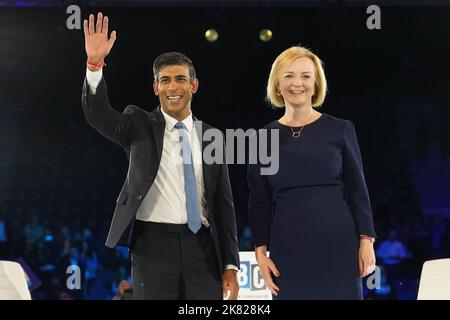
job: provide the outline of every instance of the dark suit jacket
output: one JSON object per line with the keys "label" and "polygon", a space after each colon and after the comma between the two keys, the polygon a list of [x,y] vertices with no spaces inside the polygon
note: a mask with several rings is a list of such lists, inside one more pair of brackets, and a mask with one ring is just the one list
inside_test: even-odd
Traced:
{"label": "dark suit jacket", "polygon": [[[151,112],[147,112],[136,106],[132,105],[127,106],[122,114],[110,106],[107,94],[107,87],[103,77],[94,96],[90,93],[86,78],[83,85],[82,98],[82,105],[87,122],[104,136],[123,147],[129,160],[128,172],[121,191],[119,195],[105,245],[112,248],[118,245],[130,246],[130,241],[136,213],[139,207],[154,181],[158,171],[162,155],[165,121],[159,107]],[[220,270],[223,271],[223,267],[228,264],[239,266],[238,247],[236,225],[232,194],[224,152],[224,159],[223,164],[203,164],[203,171],[206,203],[210,228],[209,228],[216,252]],[[202,132],[212,127],[202,122]],[[203,150],[207,145],[206,141],[201,141]]]}

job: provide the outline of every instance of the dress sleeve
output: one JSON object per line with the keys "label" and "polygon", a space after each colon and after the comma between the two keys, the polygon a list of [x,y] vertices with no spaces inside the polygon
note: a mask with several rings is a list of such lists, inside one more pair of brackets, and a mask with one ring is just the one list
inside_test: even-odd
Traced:
{"label": "dress sleeve", "polygon": [[261,165],[257,163],[258,164],[249,164],[247,171],[247,177],[249,189],[248,211],[249,217],[249,223],[255,247],[266,245],[268,245],[269,241],[270,228],[272,216],[272,192],[267,179],[267,175],[261,175]]}
{"label": "dress sleeve", "polygon": [[343,136],[344,143],[343,158],[343,177],[346,201],[355,221],[357,231],[359,235],[367,235],[376,238],[373,222],[373,216],[367,187],[365,181],[361,155],[355,131],[354,125],[350,120],[345,122]]}

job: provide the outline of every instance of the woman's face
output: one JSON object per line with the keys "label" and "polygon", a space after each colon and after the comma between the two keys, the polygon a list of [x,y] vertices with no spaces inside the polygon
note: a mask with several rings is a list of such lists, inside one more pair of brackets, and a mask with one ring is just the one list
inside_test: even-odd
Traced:
{"label": "woman's face", "polygon": [[311,104],[312,98],[315,88],[315,67],[313,62],[308,58],[298,58],[291,63],[288,67],[281,70],[278,78],[279,84],[279,90],[284,99],[286,106],[297,107]]}

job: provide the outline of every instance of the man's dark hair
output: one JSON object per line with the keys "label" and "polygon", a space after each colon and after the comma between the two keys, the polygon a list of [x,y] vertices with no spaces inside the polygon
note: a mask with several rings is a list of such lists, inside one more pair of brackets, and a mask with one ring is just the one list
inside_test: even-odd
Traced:
{"label": "man's dark hair", "polygon": [[162,69],[168,66],[180,65],[184,65],[188,66],[189,70],[189,76],[191,81],[196,78],[196,73],[192,61],[185,55],[181,53],[177,52],[167,52],[158,56],[155,60],[153,66],[154,79],[158,81],[158,75],[161,70]]}

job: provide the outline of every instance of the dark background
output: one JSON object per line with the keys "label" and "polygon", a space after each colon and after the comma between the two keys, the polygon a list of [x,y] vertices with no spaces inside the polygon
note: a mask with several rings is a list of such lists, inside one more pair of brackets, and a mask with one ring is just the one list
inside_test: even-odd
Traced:
{"label": "dark background", "polygon": [[[376,247],[386,239],[390,230],[394,230],[408,253],[397,268],[395,279],[386,280],[392,288],[367,293],[368,297],[376,299],[415,299],[422,264],[425,260],[450,256],[450,148],[449,107],[450,6],[381,6],[381,30],[370,30],[366,28],[367,6],[309,1],[307,5],[245,5],[149,6],[81,7],[83,18],[100,10],[110,18],[110,31],[117,30],[117,40],[106,62],[105,74],[112,106],[121,111],[129,104],[135,104],[147,110],[153,110],[159,103],[152,90],[152,63],[156,56],[165,51],[181,51],[194,61],[201,87],[193,100],[193,112],[199,118],[220,129],[259,128],[282,115],[284,110],[274,110],[264,102],[266,83],[272,62],[286,48],[298,44],[310,48],[324,61],[329,91],[323,107],[319,111],[354,121],[360,145],[379,238]],[[102,137],[85,122],[81,107],[81,87],[86,72],[83,30],[67,30],[65,6],[32,6],[0,8],[0,212],[6,232],[4,241],[0,240],[0,259],[24,258],[44,283],[32,293],[36,299],[88,298],[109,299],[115,294],[119,281],[130,277],[126,251],[103,249],[114,204],[127,170],[127,160],[122,149]],[[252,250],[247,226],[247,189],[244,165],[229,165],[237,217],[241,250]],[[83,265],[89,265],[88,259],[97,260],[95,277],[86,276],[89,287],[75,292],[65,290],[65,265],[74,259]],[[206,42],[204,34],[209,27],[219,30],[219,41],[212,43]],[[263,27],[273,31],[273,40],[264,44],[257,36]]]}

